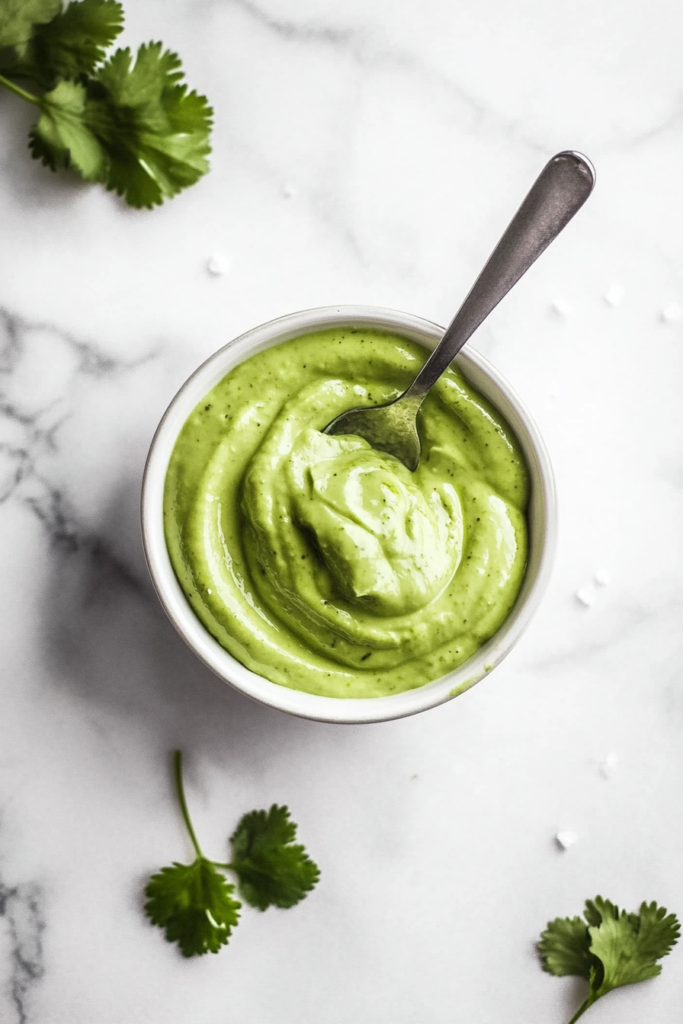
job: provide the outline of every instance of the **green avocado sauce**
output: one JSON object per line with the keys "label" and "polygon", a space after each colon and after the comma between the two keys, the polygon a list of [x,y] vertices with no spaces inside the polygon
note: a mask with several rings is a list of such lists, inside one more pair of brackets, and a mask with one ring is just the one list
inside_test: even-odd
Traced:
{"label": "green avocado sauce", "polygon": [[417,687],[442,676],[471,657],[505,620],[519,591],[526,567],[529,478],[517,441],[494,409],[451,368],[428,395],[417,420],[424,452],[415,474],[355,436],[325,436],[323,428],[344,409],[390,401],[406,388],[429,354],[424,348],[397,335],[373,329],[339,328],[305,335],[256,354],[228,373],[194,410],[180,432],[167,471],[164,502],[165,537],[176,575],[195,613],[218,642],[244,665],[279,685],[339,698],[384,696]]}

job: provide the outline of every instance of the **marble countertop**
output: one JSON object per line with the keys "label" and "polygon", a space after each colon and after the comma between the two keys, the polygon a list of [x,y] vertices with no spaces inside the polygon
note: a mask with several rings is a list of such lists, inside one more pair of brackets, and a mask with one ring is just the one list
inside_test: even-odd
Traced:
{"label": "marble countertop", "polygon": [[[671,0],[589,0],[574,5],[486,0],[126,0],[126,44],[159,38],[181,53],[190,84],[210,97],[216,112],[211,174],[155,212],[130,210],[109,193],[43,169],[25,151],[32,110],[10,94],[0,95],[0,510],[2,670],[0,717],[0,1021],[8,1024],[564,1024],[583,997],[580,983],[542,974],[533,946],[549,917],[576,914],[597,892],[630,909],[654,899],[683,916],[683,656],[680,624],[683,601],[683,205],[682,8]],[[477,334],[474,344],[502,370],[532,409],[550,448],[560,495],[560,537],[552,583],[530,630],[504,663],[477,687],[437,710],[392,723],[347,728],[298,720],[256,705],[213,678],[176,636],[153,593],[142,556],[138,508],[141,472],[153,431],[171,397],[196,365],[232,336],[275,316],[311,306],[349,302],[396,307],[446,323],[533,179],[553,151],[583,149],[596,163],[599,185],[585,209]],[[246,910],[230,946],[218,956],[185,961],[142,916],[142,889],[150,871],[191,854],[173,799],[169,757],[175,746],[186,752],[188,798],[206,846],[220,852],[243,811],[286,802],[323,874],[316,892],[291,912]],[[678,1024],[683,996],[683,944],[666,960],[660,979],[611,994],[589,1013],[594,1024]],[[206,262],[218,253],[228,272],[211,276]],[[575,832],[576,844],[561,851],[557,831]]]}

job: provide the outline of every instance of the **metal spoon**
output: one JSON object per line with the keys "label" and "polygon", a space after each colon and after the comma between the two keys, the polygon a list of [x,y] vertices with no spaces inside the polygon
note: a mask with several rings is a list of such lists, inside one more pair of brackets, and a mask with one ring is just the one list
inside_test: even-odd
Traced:
{"label": "metal spoon", "polygon": [[413,472],[418,468],[421,452],[421,444],[416,422],[417,413],[427,394],[464,345],[488,315],[562,230],[588,198],[595,184],[595,171],[590,161],[579,152],[565,151],[554,156],[540,174],[439,343],[408,389],[396,399],[385,405],[355,408],[340,414],[325,429],[326,434],[358,434],[375,448],[393,455]]}

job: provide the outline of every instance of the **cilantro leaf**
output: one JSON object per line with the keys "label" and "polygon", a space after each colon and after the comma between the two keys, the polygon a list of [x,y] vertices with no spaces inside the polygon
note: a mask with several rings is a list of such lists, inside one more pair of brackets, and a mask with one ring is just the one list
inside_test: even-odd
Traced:
{"label": "cilantro leaf", "polygon": [[179,57],[170,51],[163,51],[161,42],[140,46],[134,63],[129,49],[119,50],[97,73],[88,121],[109,155],[106,187],[125,197],[130,206],[150,208],[196,182],[208,169],[209,139],[213,112],[205,98],[181,84],[182,72]]}
{"label": "cilantro leaf", "polygon": [[544,970],[557,976],[578,975],[589,980],[589,995],[569,1023],[574,1024],[597,1000],[613,989],[657,976],[662,970],[657,961],[669,953],[680,936],[680,926],[677,918],[655,903],[643,903],[637,914],[620,911],[617,905],[599,896],[586,902],[584,913],[586,923],[580,918],[557,919],[549,923],[538,945]]}
{"label": "cilantro leaf", "polygon": [[[0,85],[40,108],[40,116],[30,132],[30,153],[53,170],[72,167],[88,181],[99,182],[137,208],[152,208],[194,183],[208,171],[213,112],[205,97],[187,89],[179,57],[157,41],[140,46],[135,57],[128,48],[118,50],[104,63],[107,49],[122,30],[123,10],[118,0],[74,0],[63,9],[61,0],[0,0],[0,48],[3,52]],[[39,93],[27,91],[15,80],[28,78],[38,86]]]}
{"label": "cilantro leaf", "polygon": [[261,910],[265,910],[272,905],[287,909],[301,901],[317,882],[320,874],[317,866],[308,856],[303,845],[293,845],[297,826],[289,820],[289,808],[272,805],[269,811],[253,811],[242,818],[230,840],[233,852],[231,866],[238,875],[240,893],[247,902]]}
{"label": "cilantro leaf", "polygon": [[60,167],[74,166],[86,181],[103,181],[108,164],[107,155],[102,145],[87,123],[87,113],[88,101],[85,87],[80,83],[63,81],[43,97],[41,116],[30,132],[30,147],[32,155],[54,171]]}
{"label": "cilantro leaf", "polygon": [[542,933],[538,947],[544,970],[556,976],[567,976],[576,975],[589,980],[594,961],[590,951],[590,935],[585,921],[577,916],[573,918],[557,919],[548,923],[547,930]]}
{"label": "cilantro leaf", "polygon": [[596,998],[615,988],[634,983],[654,977],[661,973],[661,966],[655,962],[669,953],[680,935],[680,927],[676,917],[654,903],[649,904],[643,903],[638,914],[627,914],[624,910],[619,914],[604,914],[600,925],[590,927],[591,951],[603,964],[603,976],[596,990]]}
{"label": "cilantro leaf", "polygon": [[31,77],[44,88],[53,88],[59,79],[75,79],[90,73],[104,60],[107,50],[123,29],[123,9],[118,0],[80,0],[71,3],[47,24],[36,27],[28,44],[21,52],[21,63],[14,73],[18,75]]}
{"label": "cilantro leaf", "polygon": [[263,911],[271,904],[288,908],[299,902],[318,880],[319,872],[302,847],[292,845],[296,832],[296,825],[290,821],[288,808],[273,805],[269,812],[255,811],[243,817],[231,839],[236,863],[224,864],[206,859],[200,847],[189,814],[183,786],[181,751],[174,751],[175,788],[179,806],[197,858],[191,865],[175,862],[152,876],[144,891],[148,898],[144,909],[152,923],[164,929],[166,940],[177,943],[186,958],[217,951],[228,942],[232,930],[238,922],[241,904],[232,897],[235,886],[227,881],[222,872],[229,869],[236,872],[246,899]]}
{"label": "cilantro leaf", "polygon": [[234,888],[212,863],[199,856],[191,866],[175,863],[152,876],[145,889],[146,897],[145,911],[153,923],[164,929],[168,942],[177,942],[184,956],[188,957],[201,955],[208,952],[217,953],[223,945],[227,944],[233,927],[238,923],[240,903],[231,897]]}
{"label": "cilantro leaf", "polygon": [[2,0],[0,7],[0,49],[25,43],[31,36],[35,26],[48,22],[58,14],[61,8],[61,0]]}
{"label": "cilantro leaf", "polygon": [[144,910],[153,923],[164,929],[168,942],[177,942],[184,956],[189,957],[211,952],[215,953],[228,942],[232,929],[238,922],[240,903],[233,899],[234,885],[227,882],[218,865],[208,860],[202,853],[188,811],[182,777],[182,755],[178,750],[174,754],[174,773],[176,793],[185,825],[197,857],[190,866],[175,862],[152,876],[144,891],[148,898]]}
{"label": "cilantro leaf", "polygon": [[212,112],[206,100],[179,83],[182,76],[180,61],[176,54],[162,50],[161,44],[141,45],[134,65],[130,50],[118,50],[87,86],[74,82],[63,82],[42,97],[42,115],[31,132],[31,152],[51,168],[74,166],[88,181],[99,181],[126,198],[130,206],[150,208],[195,182],[208,168],[206,157],[210,150],[208,139]]}
{"label": "cilantro leaf", "polygon": [[593,900],[586,900],[584,911],[584,916],[589,926],[599,927],[603,920],[607,918],[619,919],[619,908],[610,901],[599,896]]}

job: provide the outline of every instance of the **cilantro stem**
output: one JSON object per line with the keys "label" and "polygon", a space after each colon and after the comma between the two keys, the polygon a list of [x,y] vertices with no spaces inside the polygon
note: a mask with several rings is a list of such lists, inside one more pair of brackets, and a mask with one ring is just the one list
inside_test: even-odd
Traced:
{"label": "cilantro stem", "polygon": [[33,94],[26,91],[8,79],[1,75],[0,76],[0,84],[20,97],[25,100],[36,105],[41,105],[41,102],[39,98]]}
{"label": "cilantro stem", "polygon": [[205,859],[196,837],[187,806],[182,777],[182,752],[179,750],[174,750],[174,774],[176,790],[177,795],[182,815],[192,843],[198,858]]}
{"label": "cilantro stem", "polygon": [[597,999],[590,995],[580,1007],[568,1023],[569,1024],[575,1024],[579,1019],[586,1011]]}

